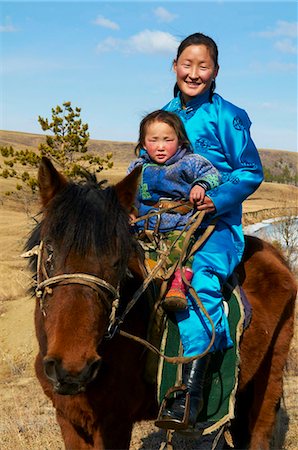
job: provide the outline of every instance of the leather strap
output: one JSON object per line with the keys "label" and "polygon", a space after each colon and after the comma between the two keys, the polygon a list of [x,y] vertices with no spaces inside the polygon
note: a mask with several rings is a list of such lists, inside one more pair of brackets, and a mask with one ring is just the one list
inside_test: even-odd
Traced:
{"label": "leather strap", "polygon": [[166,213],[178,213],[183,215],[186,214],[192,210],[194,206],[191,202],[187,202],[180,200],[160,199],[159,201],[154,203],[149,201],[144,203],[156,209],[167,209]]}

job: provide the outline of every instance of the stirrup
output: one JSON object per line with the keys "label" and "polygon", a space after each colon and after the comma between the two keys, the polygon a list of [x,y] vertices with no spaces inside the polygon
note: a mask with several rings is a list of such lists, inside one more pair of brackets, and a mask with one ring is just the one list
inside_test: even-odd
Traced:
{"label": "stirrup", "polygon": [[[163,429],[172,430],[184,430],[188,429],[189,418],[190,406],[190,395],[188,389],[186,385],[181,385],[179,386],[175,386],[170,388],[167,392],[161,404],[157,419],[155,422],[155,426]],[[163,417],[163,412],[167,408],[167,404],[171,399],[170,397],[173,393],[181,391],[179,392],[185,392],[186,397],[185,398],[185,403],[184,414],[182,420],[180,420],[164,415]]]}

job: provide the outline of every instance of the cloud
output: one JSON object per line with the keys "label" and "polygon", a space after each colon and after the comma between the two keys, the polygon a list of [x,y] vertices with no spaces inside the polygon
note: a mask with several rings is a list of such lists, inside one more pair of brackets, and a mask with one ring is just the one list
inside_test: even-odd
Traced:
{"label": "cloud", "polygon": [[98,52],[107,52],[117,50],[126,53],[142,53],[146,54],[163,53],[172,53],[176,51],[179,44],[179,42],[174,36],[167,32],[159,31],[144,30],[144,31],[130,37],[126,40],[116,39],[109,37],[98,44],[97,49]]}
{"label": "cloud", "polygon": [[166,9],[162,7],[159,7],[154,10],[154,13],[157,18],[160,22],[170,22],[177,18],[177,15],[173,14]]}
{"label": "cloud", "polygon": [[285,63],[278,61],[273,61],[269,63],[268,66],[269,71],[282,72],[296,72],[297,70],[297,64],[293,63]]}
{"label": "cloud", "polygon": [[292,54],[297,54],[297,47],[293,42],[291,39],[284,39],[276,42],[274,46],[276,50],[277,50],[283,53]]}
{"label": "cloud", "polygon": [[294,38],[297,36],[298,27],[298,23],[296,22],[289,22],[280,20],[276,22],[276,25],[274,29],[263,31],[258,32],[254,33],[256,35],[262,37],[269,38],[279,36],[284,36]]}
{"label": "cloud", "polygon": [[169,33],[161,31],[155,31],[145,30],[129,38],[132,46],[137,52],[144,53],[166,53],[173,52],[178,48],[179,43],[175,37]]}
{"label": "cloud", "polygon": [[273,111],[271,110],[276,109],[277,105],[277,103],[271,102],[267,101],[269,102],[263,102],[259,103],[259,108],[264,110],[268,110]]}
{"label": "cloud", "polygon": [[11,17],[6,17],[5,20],[6,23],[2,25],[0,25],[0,31],[1,33],[5,33],[16,32],[17,30],[17,28],[16,27],[12,25],[10,18]]}
{"label": "cloud", "polygon": [[297,54],[297,47],[295,44],[297,35],[298,27],[298,22],[290,22],[279,20],[273,29],[269,30],[262,31],[254,33],[254,35],[259,37],[266,38],[273,38],[284,37],[284,39],[277,40],[274,45],[275,50],[283,53],[292,54]]}
{"label": "cloud", "polygon": [[266,72],[273,73],[271,72],[280,73],[295,73],[297,70],[297,64],[295,63],[284,63],[280,61],[271,61],[266,64],[262,61],[254,61],[249,66],[252,73],[268,73]]}
{"label": "cloud", "polygon": [[100,53],[108,52],[116,50],[122,50],[122,47],[125,48],[125,41],[118,39],[114,39],[116,38],[109,37],[104,40],[97,45],[97,51]]}
{"label": "cloud", "polygon": [[93,23],[96,25],[106,28],[114,30],[118,30],[119,29],[119,25],[117,23],[110,20],[99,14]]}

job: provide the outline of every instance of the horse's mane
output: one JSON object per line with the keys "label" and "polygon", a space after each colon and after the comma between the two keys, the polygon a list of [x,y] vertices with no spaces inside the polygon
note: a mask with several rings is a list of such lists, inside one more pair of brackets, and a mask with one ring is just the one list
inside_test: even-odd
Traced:
{"label": "horse's mane", "polygon": [[133,241],[132,235],[129,231],[129,226],[127,214],[120,204],[114,187],[101,188],[101,184],[89,178],[85,183],[77,183],[69,182],[62,191],[53,198],[46,207],[42,221],[35,227],[26,244],[26,249],[32,248],[40,242],[41,237],[53,242],[58,243],[60,252],[66,257],[71,250],[82,257],[91,252],[98,255],[108,252],[115,251],[115,235],[117,239],[117,243],[121,242],[121,255],[128,255]]}

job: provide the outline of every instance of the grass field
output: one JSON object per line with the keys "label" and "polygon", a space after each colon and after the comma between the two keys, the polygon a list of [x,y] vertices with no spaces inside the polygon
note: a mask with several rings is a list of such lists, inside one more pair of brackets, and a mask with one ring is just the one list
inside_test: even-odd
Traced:
{"label": "grass field", "polygon": [[[0,373],[0,400],[1,406],[0,429],[0,448],[7,450],[55,450],[64,449],[52,407],[43,394],[34,374],[33,365],[37,347],[35,337],[33,318],[34,300],[26,294],[31,278],[25,261],[20,256],[28,234],[34,225],[33,215],[39,210],[38,202],[25,203],[14,197],[8,197],[3,194],[7,189],[6,180],[0,179],[0,354],[1,358]],[[297,348],[298,340],[296,323],[296,329],[285,377],[285,390],[277,433],[280,437],[286,435],[283,443],[277,440],[272,448],[279,450],[296,450],[298,439],[298,422],[297,403],[298,399]],[[293,186],[264,183],[244,204],[244,224],[253,223],[266,218],[280,215],[291,208],[297,207],[297,198],[298,188]],[[130,450],[145,449],[159,449],[164,434],[154,427],[153,422],[146,422],[135,426]],[[113,169],[105,173],[110,183],[118,182],[126,171],[127,163],[120,158]],[[193,444],[177,440],[174,449],[194,449]]]}

